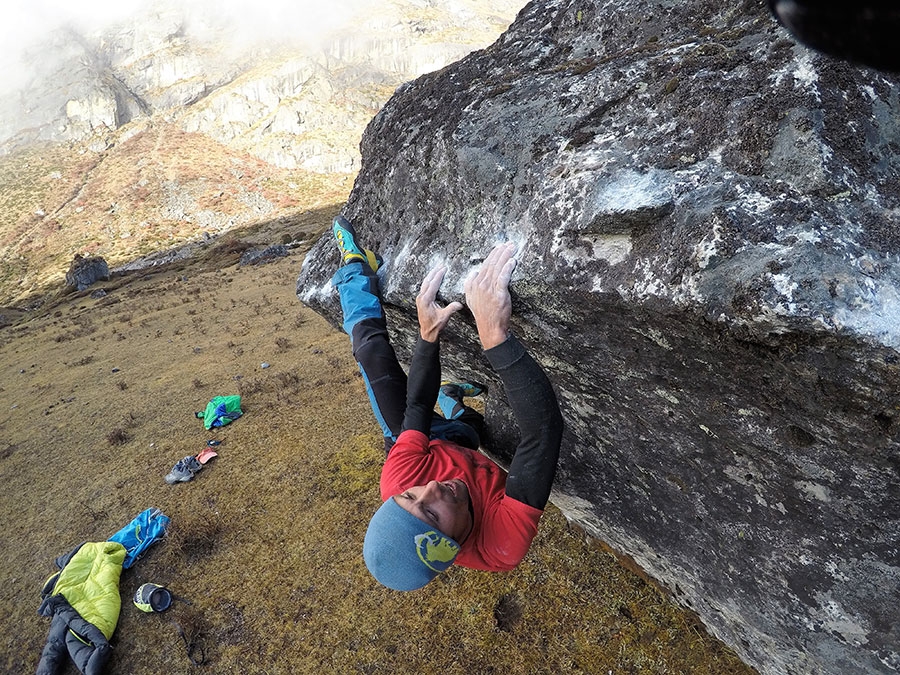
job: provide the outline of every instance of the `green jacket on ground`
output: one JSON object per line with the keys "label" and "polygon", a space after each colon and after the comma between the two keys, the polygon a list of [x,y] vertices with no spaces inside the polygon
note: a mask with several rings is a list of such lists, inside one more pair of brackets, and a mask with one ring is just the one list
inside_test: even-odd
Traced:
{"label": "green jacket on ground", "polygon": [[121,607],[119,581],[126,552],[125,546],[117,542],[106,541],[95,543],[85,543],[72,552],[57,559],[56,564],[62,570],[47,582],[42,593],[43,601],[38,611],[42,615],[52,617],[51,629],[37,669],[37,675],[51,675],[57,672],[64,659],[69,655],[83,675],[100,675],[110,655],[109,641],[116,627]]}

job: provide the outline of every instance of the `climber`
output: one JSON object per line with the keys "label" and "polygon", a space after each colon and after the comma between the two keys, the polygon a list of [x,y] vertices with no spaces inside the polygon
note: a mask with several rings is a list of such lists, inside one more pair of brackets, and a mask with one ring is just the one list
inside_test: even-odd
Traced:
{"label": "climber", "polygon": [[[416,301],[420,332],[406,377],[390,344],[375,273],[382,261],[370,251],[357,246],[355,231],[345,218],[338,216],[332,228],[344,262],[332,279],[341,299],[345,330],[350,336],[354,354],[363,376],[372,408],[384,434],[387,457],[379,480],[383,503],[371,519],[362,551],[368,569],[381,584],[396,590],[418,590],[453,564],[480,570],[499,571],[513,569],[527,553],[548,500],[557,465],[563,425],[557,400],[546,374],[509,330],[511,302],[508,286],[516,262],[514,244],[500,244],[491,251],[478,272],[465,281],[465,301],[473,315],[484,354],[501,379],[521,435],[508,476],[496,464],[477,452],[483,417],[463,403],[464,397],[480,394],[483,388],[476,383],[440,384],[439,336],[453,314],[464,307],[458,301],[441,308],[435,300],[446,270],[442,266],[431,270],[423,280]],[[436,401],[444,416],[433,412]]]}

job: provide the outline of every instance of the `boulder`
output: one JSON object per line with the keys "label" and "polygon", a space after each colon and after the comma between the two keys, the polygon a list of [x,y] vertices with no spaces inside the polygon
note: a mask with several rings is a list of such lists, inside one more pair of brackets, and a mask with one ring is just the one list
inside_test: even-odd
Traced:
{"label": "boulder", "polygon": [[84,257],[76,253],[65,277],[65,285],[69,288],[73,288],[78,291],[83,291],[99,280],[109,280],[109,270],[108,265],[104,258],[99,256]]}
{"label": "boulder", "polygon": [[251,265],[258,265],[273,262],[278,259],[290,255],[286,246],[282,244],[277,244],[262,248],[252,249],[244,252],[241,256],[239,263],[240,266]]}
{"label": "boulder", "polygon": [[[855,67],[797,45],[758,2],[554,0],[529,4],[495,45],[401,87],[369,125],[361,143],[363,165],[344,213],[356,226],[361,242],[383,254],[382,289],[398,355],[407,360],[416,332],[414,298],[425,272],[438,262],[448,265],[442,300],[462,299],[462,281],[498,239],[518,242],[519,265],[513,278],[514,330],[546,368],[557,390],[567,425],[553,501],[570,518],[646,571],[761,673],[895,673],[900,671],[900,439],[900,180],[898,77]],[[441,341],[445,376],[466,376],[493,383],[488,401],[489,451],[505,463],[517,437],[496,379],[481,356],[470,318],[458,315]],[[338,325],[341,311],[329,279],[340,260],[329,232],[311,248],[298,281],[298,297]]]}

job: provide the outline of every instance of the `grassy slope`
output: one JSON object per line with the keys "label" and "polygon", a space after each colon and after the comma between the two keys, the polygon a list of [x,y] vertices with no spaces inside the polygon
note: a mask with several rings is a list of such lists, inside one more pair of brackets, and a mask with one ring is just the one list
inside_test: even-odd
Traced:
{"label": "grassy slope", "polygon": [[[158,506],[173,519],[169,537],[121,578],[123,606],[108,672],[138,675],[192,671],[171,617],[190,635],[202,634],[210,673],[563,673],[746,673],[748,669],[654,589],[568,527],[559,513],[550,508],[532,551],[515,573],[491,574],[454,569],[419,594],[395,594],[376,585],[364,568],[359,551],[368,516],[376,508],[382,444],[345,337],[299,303],[293,292],[304,252],[262,267],[238,268],[237,255],[249,242],[272,243],[315,236],[327,227],[350,183],[281,170],[155,120],[143,128],[130,128],[102,154],[71,147],[46,147],[0,160],[0,301],[40,307],[29,312],[2,310],[0,335],[0,620],[0,672],[33,672],[50,625],[36,614],[39,592],[56,556],[85,540],[104,540],[147,506]],[[74,252],[103,254],[113,265],[216,229],[202,223],[231,221],[243,227],[209,245],[201,259],[100,282],[108,295],[60,294],[60,281]],[[242,393],[246,417],[210,435],[193,416],[215,394]],[[129,601],[136,588],[145,581],[160,582],[191,601],[161,616],[141,614]],[[223,439],[219,454],[192,483],[168,486],[162,477],[178,459],[201,451],[207,438]]]}
{"label": "grassy slope", "polygon": [[[210,673],[747,673],[751,671],[655,590],[569,528],[557,510],[549,509],[531,553],[514,573],[493,574],[454,569],[420,593],[398,594],[379,587],[366,572],[359,552],[367,518],[378,504],[377,484],[382,444],[345,337],[299,303],[293,291],[303,252],[262,267],[237,267],[235,245],[222,245],[195,262],[101,283],[109,295],[95,300],[85,293],[55,299],[28,321],[0,331],[0,573],[0,672],[33,672],[50,624],[36,613],[41,585],[53,570],[52,559],[82,541],[105,539],[148,505],[160,507],[172,520],[170,536],[121,576],[123,606],[108,672],[136,675],[193,671],[171,619],[175,618],[189,635],[202,634]],[[214,395],[242,392],[246,416],[227,428],[208,434],[193,416]],[[207,438],[221,438],[220,454],[192,482],[169,487],[162,477],[177,459],[201,451]],[[179,603],[165,615],[143,615],[129,601],[137,587],[148,580],[165,585],[194,604]],[[322,231],[337,206],[273,225],[255,239],[280,241],[281,231]]]}

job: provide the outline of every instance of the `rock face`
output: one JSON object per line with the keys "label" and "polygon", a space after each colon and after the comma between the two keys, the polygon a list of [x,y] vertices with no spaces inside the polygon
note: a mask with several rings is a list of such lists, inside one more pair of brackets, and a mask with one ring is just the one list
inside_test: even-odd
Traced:
{"label": "rock face", "polygon": [[66,286],[75,288],[78,291],[83,291],[99,280],[109,280],[109,270],[107,262],[99,256],[84,257],[76,253],[65,277]]}
{"label": "rock face", "polygon": [[[568,427],[553,500],[568,516],[636,562],[762,673],[895,673],[900,671],[900,441],[900,240],[899,80],[830,59],[795,44],[758,3],[550,1],[530,4],[494,46],[400,88],[370,124],[362,141],[363,165],[345,212],[364,241],[384,255],[383,291],[398,353],[406,359],[415,334],[414,294],[430,265],[446,263],[445,300],[461,299],[462,280],[498,238],[518,241],[520,263],[513,278],[514,328],[546,367],[557,389]],[[516,432],[465,317],[456,317],[442,340],[445,375],[465,374],[494,383],[488,406],[490,450],[506,461]],[[339,260],[328,234],[312,248],[298,282],[298,296],[337,324],[340,311],[329,279]]]}
{"label": "rock face", "polygon": [[[451,4],[401,0],[372,4],[351,1],[332,8],[330,20],[313,17],[308,10],[279,8],[286,16],[280,25],[247,27],[261,16],[234,16],[219,4],[207,6],[155,0],[130,20],[93,32],[68,28],[46,35],[27,66],[34,73],[22,90],[0,96],[0,155],[37,141],[90,141],[99,152],[109,131],[159,112],[178,120],[183,130],[202,133],[280,167],[328,173],[353,172],[359,169],[358,140],[366,124],[399,84],[430,70],[436,70],[495,39],[522,5],[524,0],[460,0]],[[300,28],[317,31],[315,38],[300,34]]]}

